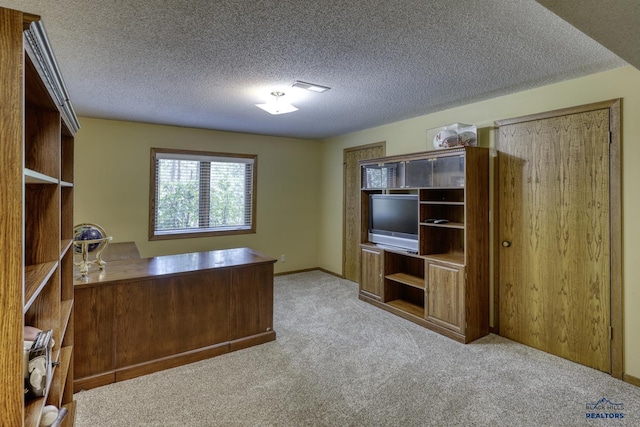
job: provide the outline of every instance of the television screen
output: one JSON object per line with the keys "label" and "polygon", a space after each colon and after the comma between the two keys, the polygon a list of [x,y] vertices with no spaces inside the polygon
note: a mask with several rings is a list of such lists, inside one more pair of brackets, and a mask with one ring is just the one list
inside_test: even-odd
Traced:
{"label": "television screen", "polygon": [[401,247],[406,249],[417,250],[418,230],[418,199],[417,195],[409,194],[376,194],[370,196],[369,229],[369,240],[374,243],[384,244]]}

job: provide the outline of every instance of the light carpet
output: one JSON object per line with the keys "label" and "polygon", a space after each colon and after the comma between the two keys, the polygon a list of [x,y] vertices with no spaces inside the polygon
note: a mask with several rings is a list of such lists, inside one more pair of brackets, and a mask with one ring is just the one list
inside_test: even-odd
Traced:
{"label": "light carpet", "polygon": [[[542,352],[492,334],[467,345],[460,344],[357,299],[358,284],[318,271],[275,277],[274,295],[274,328],[277,334],[276,341],[191,364],[118,383],[77,393],[77,426],[447,426],[640,426],[640,389],[600,372]],[[587,406],[603,399],[623,405],[607,409],[587,410]],[[587,418],[587,412],[602,416],[621,416],[625,418]]]}

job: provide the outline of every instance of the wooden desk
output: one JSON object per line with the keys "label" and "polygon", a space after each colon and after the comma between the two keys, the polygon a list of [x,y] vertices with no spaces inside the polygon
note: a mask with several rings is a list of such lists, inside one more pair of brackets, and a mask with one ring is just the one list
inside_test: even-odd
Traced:
{"label": "wooden desk", "polygon": [[91,388],[177,366],[274,340],[276,336],[273,326],[273,266],[276,260],[247,248],[225,250],[113,261],[107,264],[105,271],[92,270],[86,279],[76,274],[74,285],[75,300],[74,391]]}

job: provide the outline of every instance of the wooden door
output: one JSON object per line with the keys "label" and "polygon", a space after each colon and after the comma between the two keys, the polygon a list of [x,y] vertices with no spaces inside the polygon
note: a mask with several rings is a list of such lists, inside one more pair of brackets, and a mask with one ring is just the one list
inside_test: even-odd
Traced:
{"label": "wooden door", "polygon": [[360,252],[361,234],[360,211],[360,198],[361,182],[359,161],[385,156],[385,141],[368,145],[345,149],[343,156],[343,165],[344,169],[343,176],[343,231],[343,277],[359,283],[360,275]]}
{"label": "wooden door", "polygon": [[499,297],[499,332],[505,337],[602,371],[612,372],[610,331],[611,317],[610,152],[610,112],[609,107],[547,117],[498,122],[499,129],[496,143],[498,155],[497,187],[498,191],[497,282]]}

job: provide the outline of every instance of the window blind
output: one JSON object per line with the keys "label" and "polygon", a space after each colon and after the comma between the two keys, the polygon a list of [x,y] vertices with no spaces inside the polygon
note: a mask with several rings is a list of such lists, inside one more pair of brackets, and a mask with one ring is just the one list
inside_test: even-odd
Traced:
{"label": "window blind", "polygon": [[254,195],[253,194],[255,157],[234,157],[230,156],[181,153],[168,153],[158,152],[155,157],[155,197],[154,230],[155,234],[171,234],[216,231],[253,230]]}

